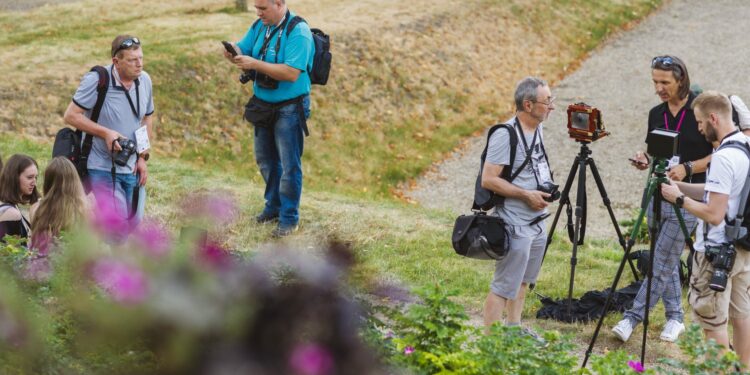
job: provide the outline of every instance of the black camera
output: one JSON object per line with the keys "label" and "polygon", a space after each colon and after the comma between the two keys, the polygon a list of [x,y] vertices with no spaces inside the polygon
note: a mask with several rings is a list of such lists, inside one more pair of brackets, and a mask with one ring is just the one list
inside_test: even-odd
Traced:
{"label": "black camera", "polygon": [[647,153],[656,158],[661,159],[669,159],[678,153],[678,148],[679,144],[678,139],[679,134],[678,132],[661,129],[654,129],[647,136]]}
{"label": "black camera", "polygon": [[559,185],[549,181],[546,181],[537,186],[537,190],[550,194],[550,196],[542,199],[548,202],[553,202],[559,199],[561,195],[559,189]]}
{"label": "black camera", "polygon": [[240,75],[239,80],[241,84],[245,84],[251,81],[256,81],[259,86],[263,88],[272,90],[278,88],[279,81],[272,78],[266,74],[260,73],[255,70],[246,70]]}
{"label": "black camera", "polygon": [[124,138],[119,138],[115,141],[121,146],[121,150],[115,154],[113,158],[115,163],[120,166],[126,166],[130,156],[136,153],[136,143],[130,139]]}
{"label": "black camera", "polygon": [[722,293],[726,288],[728,276],[732,269],[735,261],[736,251],[732,244],[725,244],[723,245],[714,247],[710,246],[706,246],[705,256],[710,261],[713,268],[712,276],[709,282],[709,288]]}

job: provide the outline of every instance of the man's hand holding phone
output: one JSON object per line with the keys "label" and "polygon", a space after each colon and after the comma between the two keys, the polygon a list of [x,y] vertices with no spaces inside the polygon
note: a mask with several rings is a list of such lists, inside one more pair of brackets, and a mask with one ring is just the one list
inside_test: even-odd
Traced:
{"label": "man's hand holding phone", "polygon": [[629,158],[631,165],[635,166],[637,169],[642,170],[648,169],[649,165],[649,161],[647,157],[644,152],[638,151],[633,158]]}

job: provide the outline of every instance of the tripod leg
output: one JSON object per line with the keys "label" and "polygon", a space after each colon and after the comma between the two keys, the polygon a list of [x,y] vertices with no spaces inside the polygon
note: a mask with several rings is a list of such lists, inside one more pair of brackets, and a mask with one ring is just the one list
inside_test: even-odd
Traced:
{"label": "tripod leg", "polygon": [[[647,281],[645,308],[644,312],[642,345],[641,350],[641,363],[645,363],[645,355],[647,335],[649,322],[651,293],[653,277],[654,260],[657,238],[661,224],[661,205],[662,199],[660,186],[656,186],[653,196],[653,213],[654,211],[653,223],[650,229],[651,236],[649,250],[650,251]],[[656,182],[660,184],[661,180]]]}
{"label": "tripod leg", "polygon": [[[613,295],[623,271],[631,250],[635,242],[635,238],[631,236],[627,242],[624,255],[616,274],[604,305],[604,309],[602,314],[599,319],[591,340],[588,347],[582,365],[584,369],[590,357],[608,309],[611,304]],[[637,233],[648,208],[648,202],[653,195],[656,187],[656,179],[650,179],[644,192],[644,195],[639,213],[633,229],[633,233]]]}
{"label": "tripod leg", "polygon": [[[625,250],[626,244],[624,237],[622,234],[613,212],[610,201],[599,173],[594,160],[590,157],[588,161],[595,181],[602,197],[603,202],[608,211],[611,220],[616,232],[621,247]],[[628,258],[628,261],[630,268],[635,280],[639,280],[637,272],[632,260]]]}
{"label": "tripod leg", "polygon": [[570,200],[569,195],[570,190],[578,168],[579,158],[577,155],[572,165],[558,204],[559,205],[555,215],[550,229],[548,233],[547,243],[546,244],[542,259],[542,265],[543,263],[547,252],[550,245],[552,241],[556,226],[558,222],[561,212],[563,208]]}
{"label": "tripod leg", "polygon": [[581,233],[582,216],[583,218],[586,202],[585,190],[586,160],[583,158],[579,158],[579,164],[578,181],[576,203],[575,213],[576,219],[574,229],[574,236],[570,262],[571,266],[571,271],[569,284],[568,301],[567,311],[569,317],[571,316],[572,304],[572,296],[575,274],[575,270],[577,262],[577,249],[579,245],[579,237]]}

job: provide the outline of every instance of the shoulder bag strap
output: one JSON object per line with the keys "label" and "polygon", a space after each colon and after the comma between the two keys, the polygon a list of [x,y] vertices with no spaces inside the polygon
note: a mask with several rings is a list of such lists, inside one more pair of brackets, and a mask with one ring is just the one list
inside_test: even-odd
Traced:
{"label": "shoulder bag strap", "polygon": [[[97,100],[92,110],[90,118],[93,122],[97,123],[105,100],[109,85],[109,73],[105,67],[99,66],[98,65],[93,67],[89,70],[97,72],[99,80],[97,86]],[[81,159],[85,166],[85,164],[92,147],[93,135],[87,133],[83,139],[83,143],[81,149]],[[82,134],[81,130],[77,130],[79,138]]]}

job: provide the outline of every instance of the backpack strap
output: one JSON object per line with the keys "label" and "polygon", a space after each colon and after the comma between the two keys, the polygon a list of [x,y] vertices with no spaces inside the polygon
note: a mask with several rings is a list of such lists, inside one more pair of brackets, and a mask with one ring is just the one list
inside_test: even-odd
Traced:
{"label": "backpack strap", "polygon": [[[105,67],[97,65],[97,66],[92,67],[90,71],[94,71],[98,74],[97,95],[97,100],[91,112],[90,120],[97,123],[105,100],[109,85],[109,73]],[[91,150],[93,141],[93,135],[89,134],[86,134],[83,140],[81,151],[81,164],[86,165],[88,156]],[[80,138],[82,135],[82,131],[80,130],[75,131]]]}
{"label": "backpack strap", "polygon": [[299,16],[295,15],[295,16],[291,18],[288,24],[286,30],[286,32],[287,38],[291,32],[296,26],[297,24],[302,23],[307,23],[307,21],[303,18]]}
{"label": "backpack strap", "polygon": [[[747,234],[747,229],[742,227],[748,196],[750,193],[750,167],[740,196],[740,201],[738,206],[738,210],[734,218],[730,221],[728,214],[725,217],[726,226],[725,227],[725,232],[728,238],[735,240],[742,238]],[[742,150],[750,161],[750,146],[747,142],[735,141],[728,141],[722,144],[721,144],[717,151],[727,148],[732,148]]]}
{"label": "backpack strap", "polygon": [[483,169],[486,158],[490,140],[495,131],[501,128],[503,128],[507,130],[509,134],[510,146],[510,154],[509,165],[505,168],[503,170],[500,177],[511,183],[518,175],[528,162],[528,158],[524,162],[521,167],[516,170],[516,173],[512,173],[514,160],[515,160],[518,138],[515,129],[510,124],[504,123],[500,123],[492,126],[488,132],[487,141],[481,156],[481,163],[480,168]]}

